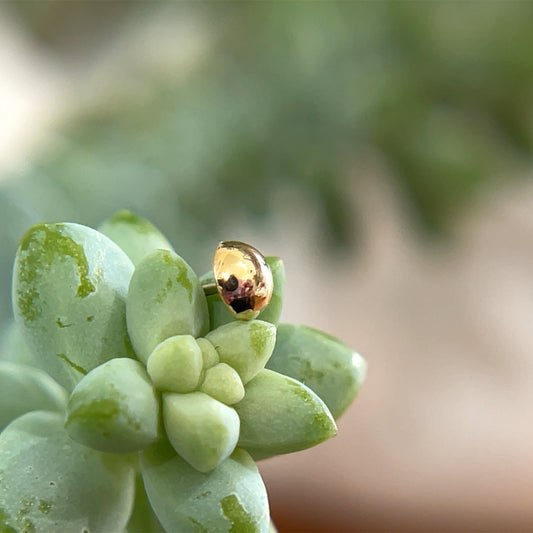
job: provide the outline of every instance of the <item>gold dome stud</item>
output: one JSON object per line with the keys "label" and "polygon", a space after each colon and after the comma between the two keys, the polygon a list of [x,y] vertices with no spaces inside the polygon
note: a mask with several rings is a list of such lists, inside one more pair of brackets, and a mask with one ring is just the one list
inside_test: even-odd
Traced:
{"label": "gold dome stud", "polygon": [[215,252],[213,262],[213,270],[216,287],[221,298],[228,308],[232,315],[239,319],[250,320],[256,317],[259,313],[270,301],[273,290],[273,280],[271,271],[263,255],[254,247],[245,243],[237,241],[221,241]]}

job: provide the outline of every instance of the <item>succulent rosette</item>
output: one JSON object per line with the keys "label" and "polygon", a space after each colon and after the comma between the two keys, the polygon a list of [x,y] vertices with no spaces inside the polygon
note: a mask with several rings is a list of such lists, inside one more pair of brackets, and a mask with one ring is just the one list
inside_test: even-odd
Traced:
{"label": "succulent rosette", "polygon": [[[216,293],[206,296],[199,278],[152,223],[122,210],[95,230],[75,223],[37,224],[23,236],[15,261],[13,281],[14,322],[0,368],[0,531],[11,532],[203,532],[267,532],[271,526],[266,490],[253,460],[305,449],[336,435],[335,421],[354,399],[366,373],[364,360],[341,342],[312,328],[279,324],[284,278],[283,264],[279,258],[266,257],[273,276],[273,297],[255,320],[236,320]],[[212,275],[202,277],[205,284]]]}

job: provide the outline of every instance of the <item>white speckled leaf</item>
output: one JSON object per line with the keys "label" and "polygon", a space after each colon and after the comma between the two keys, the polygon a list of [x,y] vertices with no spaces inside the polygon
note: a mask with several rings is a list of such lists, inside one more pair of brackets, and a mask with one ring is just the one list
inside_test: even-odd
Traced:
{"label": "white speckled leaf", "polygon": [[157,250],[144,257],[137,266],[131,280],[127,301],[127,327],[136,353],[141,360],[146,363],[153,349],[160,343],[171,336],[182,335],[202,336],[207,331],[209,323],[206,301],[203,290],[196,275],[189,265],[179,256],[169,250]]}
{"label": "white speckled leaf", "polygon": [[63,428],[63,416],[52,412],[36,411],[22,416],[9,425],[0,436],[0,531],[7,533],[24,532],[101,533],[116,533],[124,530],[130,516],[134,492],[134,468],[130,458],[97,452],[72,441]]}
{"label": "white speckled leaf", "polygon": [[270,524],[267,494],[261,477],[253,461],[245,451],[237,449],[230,457],[209,474],[201,474],[178,456],[167,442],[161,441],[141,453],[141,468],[148,497],[155,512],[166,531],[184,533],[268,533]]}
{"label": "white speckled leaf", "polygon": [[126,254],[112,241],[93,229],[76,224],[39,224],[31,228],[23,237],[16,256],[13,281],[13,304],[16,320],[23,329],[25,340],[42,367],[59,383],[69,390],[88,372],[113,357],[133,356],[125,325],[125,300],[133,266]]}
{"label": "white speckled leaf", "polygon": [[303,383],[316,393],[326,404],[335,418],[341,416],[355,398],[366,376],[366,362],[361,356],[339,340],[318,330],[308,327],[281,323],[278,327],[276,344],[272,355],[265,367],[294,378]]}
{"label": "white speckled leaf", "polygon": [[234,406],[241,420],[241,430],[238,446],[245,449],[256,459],[260,459],[272,456],[306,449],[336,435],[337,429],[331,414],[322,400],[311,390],[292,378],[264,369],[245,386],[245,398]]}
{"label": "white speckled leaf", "polygon": [[68,396],[67,392],[45,373],[35,368],[23,365],[19,365],[4,361],[0,361],[0,431],[13,420],[21,415],[33,410],[47,410],[64,412]]}
{"label": "white speckled leaf", "polygon": [[138,264],[141,259],[153,250],[160,249],[173,250],[172,246],[161,232],[152,224],[147,220],[134,214],[127,210],[121,210],[102,223],[98,228],[98,230],[119,245],[128,256],[134,264]]}

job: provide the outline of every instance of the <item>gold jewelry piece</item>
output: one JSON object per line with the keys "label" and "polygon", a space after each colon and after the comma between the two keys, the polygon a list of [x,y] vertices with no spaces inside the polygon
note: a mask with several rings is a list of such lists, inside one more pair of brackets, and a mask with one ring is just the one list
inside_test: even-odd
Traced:
{"label": "gold jewelry piece", "polygon": [[273,280],[271,271],[263,255],[255,248],[245,243],[237,241],[221,241],[214,254],[213,264],[214,284],[204,286],[205,294],[213,294],[216,287],[221,299],[225,303],[232,315],[239,319],[248,320],[255,318],[259,313],[270,301],[273,290]]}

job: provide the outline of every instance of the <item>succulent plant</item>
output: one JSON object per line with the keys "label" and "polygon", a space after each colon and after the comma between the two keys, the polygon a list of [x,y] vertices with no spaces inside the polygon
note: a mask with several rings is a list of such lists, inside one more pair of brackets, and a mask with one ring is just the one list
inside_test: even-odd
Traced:
{"label": "succulent plant", "polygon": [[335,421],[354,399],[365,376],[365,361],[339,341],[311,328],[279,324],[284,278],[283,263],[277,258],[267,257],[273,276],[273,297],[256,319],[237,321],[217,294],[206,295],[199,278],[152,223],[121,210],[95,230],[75,223],[36,224],[23,236],[16,256],[13,279],[13,304],[15,323],[7,359],[0,362],[0,531],[5,532],[218,532],[267,532],[271,526],[266,490],[254,460],[309,448],[337,434]]}

